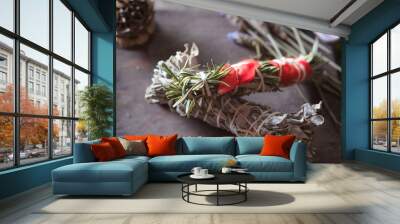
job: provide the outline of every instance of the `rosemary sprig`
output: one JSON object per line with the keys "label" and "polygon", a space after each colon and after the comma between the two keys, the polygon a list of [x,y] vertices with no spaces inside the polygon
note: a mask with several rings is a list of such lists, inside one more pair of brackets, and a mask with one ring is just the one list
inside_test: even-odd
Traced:
{"label": "rosemary sprig", "polygon": [[173,101],[173,107],[175,108],[179,106],[179,105],[183,105],[185,109],[185,113],[189,116],[196,104],[196,98],[201,95],[204,90],[207,94],[211,94],[211,90],[221,83],[227,84],[220,80],[229,73],[229,68],[227,68],[223,65],[215,66],[213,64],[213,67],[204,72],[199,72],[187,67],[186,63],[179,72],[175,74],[165,63],[161,65],[163,69],[166,73],[168,75],[166,76],[172,80],[166,88],[166,96],[168,99]]}

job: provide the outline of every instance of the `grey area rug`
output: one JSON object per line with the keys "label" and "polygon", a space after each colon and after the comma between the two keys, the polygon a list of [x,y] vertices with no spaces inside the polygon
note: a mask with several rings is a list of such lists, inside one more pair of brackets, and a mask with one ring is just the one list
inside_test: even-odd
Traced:
{"label": "grey area rug", "polygon": [[[263,183],[257,184],[249,184],[248,200],[238,205],[224,206],[209,206],[190,204],[182,200],[181,195],[181,185],[174,183],[151,183],[146,185],[132,197],[74,197],[68,196],[58,197],[53,201],[39,208],[35,213],[66,214],[92,214],[105,213],[109,214],[142,213],[360,213],[361,206],[344,200],[335,194],[316,184],[287,184],[277,183],[267,184]],[[215,203],[215,197],[210,196],[206,197],[200,197],[194,196],[190,199],[195,202],[206,203],[211,204]],[[216,189],[214,185],[201,185],[198,190]],[[234,197],[225,197],[222,202],[227,203],[239,199]],[[224,189],[230,189],[234,187],[224,186]]]}

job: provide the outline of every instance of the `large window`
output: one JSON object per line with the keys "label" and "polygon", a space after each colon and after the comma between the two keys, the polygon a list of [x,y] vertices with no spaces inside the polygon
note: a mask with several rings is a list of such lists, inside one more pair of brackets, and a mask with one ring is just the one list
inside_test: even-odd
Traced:
{"label": "large window", "polygon": [[14,15],[13,4],[14,6],[13,0],[1,0],[0,3],[0,7],[1,11],[0,16],[0,26],[11,31],[15,30],[14,29]]}
{"label": "large window", "polygon": [[371,59],[371,73],[370,77],[371,93],[371,149],[396,153],[400,153],[400,67],[400,24],[390,29],[382,35],[370,45]]}
{"label": "large window", "polygon": [[0,131],[0,170],[6,169],[72,155],[74,142],[88,139],[85,123],[79,121],[79,101],[80,91],[90,84],[90,32],[86,26],[63,0],[0,0]]}

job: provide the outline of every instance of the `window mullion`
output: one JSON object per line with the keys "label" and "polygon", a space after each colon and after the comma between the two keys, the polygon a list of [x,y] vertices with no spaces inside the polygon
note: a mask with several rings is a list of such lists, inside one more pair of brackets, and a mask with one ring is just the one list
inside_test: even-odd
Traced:
{"label": "window mullion", "polygon": [[[91,55],[91,41],[92,43],[91,39],[92,37],[91,32],[88,32],[88,70],[91,72],[93,70],[91,66],[92,66]],[[90,84],[92,83],[91,81]]]}
{"label": "window mullion", "polygon": [[372,77],[373,67],[372,59],[373,55],[373,48],[371,44],[369,47],[370,56],[369,54],[369,65],[370,63],[369,70],[369,83],[370,87],[369,92],[369,115],[370,119],[369,126],[369,142],[370,148],[372,151],[373,147],[373,143],[374,139],[373,132],[373,120],[372,122],[373,116],[373,81]]}
{"label": "window mullion", "polygon": [[[53,115],[53,63],[53,59],[52,55],[49,55],[49,60],[48,81],[48,93],[49,91],[48,98],[49,109],[48,112],[50,117],[48,120],[48,145],[49,159],[53,159],[53,121],[52,117]],[[49,0],[49,48],[50,52],[53,52],[53,0]]]}
{"label": "window mullion", "polygon": [[[72,11],[71,18],[72,27],[71,32],[72,37],[71,40],[71,59],[74,66],[71,67],[71,85],[72,97],[71,114],[72,112],[71,117],[75,118],[75,23],[74,19],[75,17],[75,13],[76,12]],[[76,121],[74,120],[71,125],[72,126],[71,135],[71,145],[72,155],[74,154],[75,132]]]}
{"label": "window mullion", "polygon": [[[20,104],[19,106],[20,95],[20,47],[18,38],[14,38],[14,61],[13,65],[14,77],[14,112],[19,114],[20,110]],[[20,155],[19,151],[20,147],[20,137],[19,139],[20,133],[20,121],[19,117],[14,116],[14,127],[13,131],[14,147],[14,165],[19,167],[20,163]],[[20,1],[16,0],[14,2],[14,30],[18,36],[20,31],[19,26],[19,15]]]}
{"label": "window mullion", "polygon": [[[391,76],[390,72],[387,76],[387,99],[388,99],[387,102],[388,118],[390,118],[392,117],[391,108]],[[387,71],[391,70],[390,69],[390,29],[387,33]],[[391,152],[391,146],[392,142],[391,137],[391,120],[388,120],[387,124],[388,146],[387,151],[390,152]]]}

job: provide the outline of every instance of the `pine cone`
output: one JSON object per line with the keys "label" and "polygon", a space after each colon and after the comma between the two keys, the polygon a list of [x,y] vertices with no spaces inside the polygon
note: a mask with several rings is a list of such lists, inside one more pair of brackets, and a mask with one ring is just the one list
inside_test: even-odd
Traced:
{"label": "pine cone", "polygon": [[154,31],[155,27],[154,14],[154,4],[153,0],[116,0],[117,29],[116,33],[118,46],[124,48],[131,47],[143,44],[147,42],[150,36]]}

